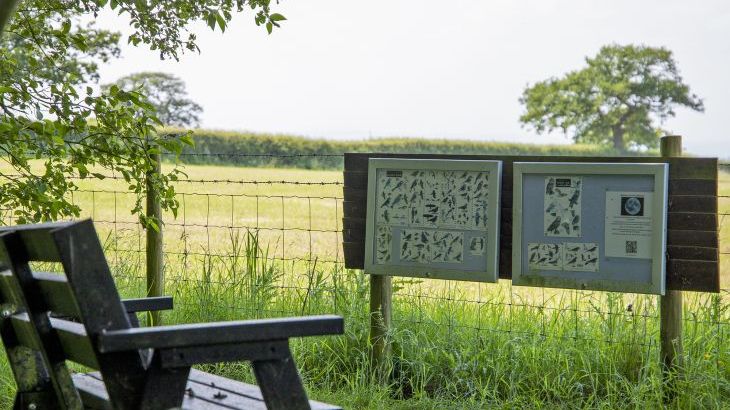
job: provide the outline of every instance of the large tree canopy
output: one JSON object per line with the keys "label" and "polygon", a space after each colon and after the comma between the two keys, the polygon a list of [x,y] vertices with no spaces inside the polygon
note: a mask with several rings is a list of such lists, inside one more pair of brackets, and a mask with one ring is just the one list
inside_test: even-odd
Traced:
{"label": "large tree canopy", "polygon": [[520,100],[526,109],[520,120],[523,124],[533,126],[539,133],[561,130],[578,142],[609,144],[620,151],[630,147],[655,147],[659,137],[663,132],[655,122],[661,124],[670,117],[675,116],[675,108],[681,106],[697,111],[704,111],[702,100],[690,91],[680,75],[671,51],[663,48],[612,45],[603,47],[596,56],[586,59],[587,67],[571,72],[560,78],[551,78],[526,88]]}
{"label": "large tree canopy", "polygon": [[131,74],[120,78],[112,84],[102,87],[106,90],[115,85],[124,91],[137,91],[146,96],[148,101],[154,108],[156,116],[163,124],[182,127],[199,126],[199,115],[203,110],[201,106],[189,98],[187,92],[184,81],[172,74],[159,72],[141,72]]}
{"label": "large tree canopy", "polygon": [[[158,136],[154,129],[161,124],[153,107],[141,93],[113,86],[99,93],[90,86],[98,81],[98,65],[119,55],[119,34],[97,29],[83,16],[96,16],[103,7],[109,7],[128,18],[134,31],[127,40],[133,45],[144,44],[159,52],[161,58],[176,58],[186,50],[197,51],[196,38],[186,27],[193,22],[203,20],[213,29],[224,30],[235,12],[252,9],[256,25],[265,25],[269,33],[284,17],[269,10],[269,0],[182,0],[158,1],[142,0],[25,0],[18,2],[15,14],[11,15],[16,1],[0,2],[0,42],[0,208],[12,211],[18,222],[38,221],[78,215],[80,210],[70,200],[68,193],[76,188],[74,179],[91,177],[102,178],[100,170],[121,175],[129,184],[129,189],[137,193],[137,203],[133,212],[140,214],[143,223],[154,225],[156,221],[147,221],[141,213],[143,195],[146,188],[145,174],[154,168],[153,155],[162,151],[180,152],[183,144],[192,143],[188,135]],[[179,172],[174,171],[155,177],[152,186],[160,194],[163,208],[176,212],[177,204],[171,183]]]}

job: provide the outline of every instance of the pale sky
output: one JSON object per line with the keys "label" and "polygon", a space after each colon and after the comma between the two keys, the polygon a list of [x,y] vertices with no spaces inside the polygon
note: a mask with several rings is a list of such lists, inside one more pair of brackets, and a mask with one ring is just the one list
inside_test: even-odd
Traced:
{"label": "pale sky", "polygon": [[[202,24],[194,26],[202,53],[187,53],[179,62],[159,60],[158,54],[143,47],[124,46],[122,58],[102,67],[102,83],[136,71],[163,71],[176,74],[186,82],[191,97],[204,107],[203,128],[279,133],[337,139],[400,136],[548,143],[570,143],[563,134],[541,135],[520,126],[518,119],[522,111],[518,99],[526,85],[582,67],[585,56],[595,54],[601,46],[609,43],[665,46],[673,51],[682,76],[696,94],[705,99],[705,114],[680,109],[663,127],[684,136],[686,150],[699,155],[730,157],[728,138],[730,123],[730,2],[726,0],[707,1],[649,0],[590,1],[584,0],[453,0],[367,0],[281,0],[273,9],[289,18],[271,35],[254,24],[251,12],[236,15],[225,33],[211,31]],[[98,19],[100,26],[128,33],[127,20],[107,12]]]}

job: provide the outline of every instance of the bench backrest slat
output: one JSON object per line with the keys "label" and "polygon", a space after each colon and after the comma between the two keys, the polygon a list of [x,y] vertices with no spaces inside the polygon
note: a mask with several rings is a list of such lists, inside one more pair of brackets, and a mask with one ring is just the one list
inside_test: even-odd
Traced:
{"label": "bench backrest slat", "polygon": [[[70,373],[65,362],[66,358],[60,341],[50,322],[50,317],[43,301],[39,287],[33,277],[29,262],[34,261],[24,244],[23,237],[32,238],[38,237],[42,239],[42,235],[28,234],[22,235],[18,232],[6,231],[0,234],[0,260],[5,271],[10,270],[16,281],[15,287],[8,281],[0,282],[5,288],[2,295],[12,295],[13,300],[3,300],[6,309],[14,307],[16,314],[24,314],[31,326],[26,327],[13,325],[11,330],[7,325],[2,339],[10,339],[10,345],[25,346],[33,350],[41,359],[48,372],[50,389],[57,400],[59,407],[63,409],[80,409],[82,405],[80,397],[73,385]],[[39,255],[44,261],[48,261],[47,254]],[[4,321],[10,319],[6,310]]]}
{"label": "bench backrest slat", "polygon": [[[139,391],[146,378],[146,362],[141,352],[136,350],[114,353],[101,353],[92,341],[104,330],[118,330],[131,328],[131,324],[115,285],[92,221],[87,221],[18,226],[0,228],[0,302],[13,311],[3,317],[11,326],[2,326],[2,337],[6,348],[25,347],[33,352],[34,357],[44,365],[49,380],[36,380],[30,390],[44,389],[55,396],[61,408],[81,408],[81,402],[64,361],[69,360],[100,370],[111,400],[122,408],[135,408],[139,399]],[[31,271],[30,262],[61,262],[65,275]],[[14,373],[23,372],[14,368]]]}

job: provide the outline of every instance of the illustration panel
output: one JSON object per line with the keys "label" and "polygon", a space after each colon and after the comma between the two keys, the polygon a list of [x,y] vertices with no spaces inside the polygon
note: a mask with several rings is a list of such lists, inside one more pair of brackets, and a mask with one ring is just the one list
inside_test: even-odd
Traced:
{"label": "illustration panel", "polygon": [[443,231],[434,231],[432,237],[433,241],[431,262],[458,263],[463,262],[464,254],[463,237],[463,233],[459,232]]}
{"label": "illustration panel", "polygon": [[535,270],[563,270],[563,244],[535,243],[528,243],[528,258],[529,268]]}
{"label": "illustration panel", "polygon": [[368,273],[493,282],[497,280],[497,270],[500,199],[501,162],[485,160],[465,160],[370,158],[368,174],[368,198],[365,258],[365,271]]}
{"label": "illustration panel", "polygon": [[564,264],[563,269],[567,271],[575,271],[598,272],[599,268],[599,260],[600,256],[599,249],[599,244],[595,243],[564,243]]}
{"label": "illustration panel", "polygon": [[582,181],[582,177],[562,177],[550,176],[545,178],[544,213],[544,235],[550,237],[581,237],[581,211]]}
{"label": "illustration panel", "polygon": [[389,225],[378,225],[377,229],[376,238],[376,263],[381,264],[387,263],[391,261],[392,238],[392,231]]}

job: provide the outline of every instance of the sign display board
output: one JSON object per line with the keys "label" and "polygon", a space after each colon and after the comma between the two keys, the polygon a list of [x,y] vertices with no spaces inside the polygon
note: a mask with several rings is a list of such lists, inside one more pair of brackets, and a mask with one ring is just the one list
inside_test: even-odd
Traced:
{"label": "sign display board", "polygon": [[388,159],[370,158],[369,162],[367,202],[365,257],[365,273],[488,282],[496,282],[498,274],[499,226],[501,161],[462,160]]}
{"label": "sign display board", "polygon": [[665,293],[665,268],[668,164],[586,163],[514,163],[513,222],[513,284],[519,285],[661,294]]}

